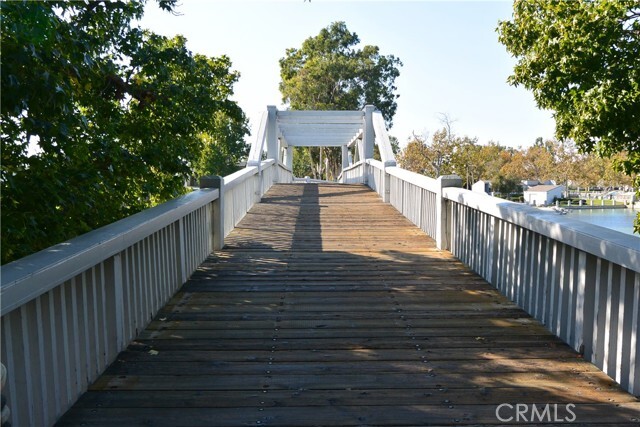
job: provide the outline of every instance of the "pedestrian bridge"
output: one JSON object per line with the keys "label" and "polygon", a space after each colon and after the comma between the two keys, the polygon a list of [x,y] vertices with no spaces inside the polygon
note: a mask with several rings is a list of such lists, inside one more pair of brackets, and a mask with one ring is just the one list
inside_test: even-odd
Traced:
{"label": "pedestrian bridge", "polygon": [[[431,179],[396,167],[381,116],[370,107],[361,112],[283,112],[267,109],[245,169],[224,178],[203,178],[200,190],[2,267],[2,362],[7,368],[7,381],[3,388],[13,425],[57,425],[256,426],[552,424],[563,423],[637,425],[640,421],[640,312],[640,239],[460,188],[456,175]],[[343,171],[339,183],[293,184],[290,147],[302,145],[343,146]],[[378,144],[381,160],[373,160],[373,144]]]}

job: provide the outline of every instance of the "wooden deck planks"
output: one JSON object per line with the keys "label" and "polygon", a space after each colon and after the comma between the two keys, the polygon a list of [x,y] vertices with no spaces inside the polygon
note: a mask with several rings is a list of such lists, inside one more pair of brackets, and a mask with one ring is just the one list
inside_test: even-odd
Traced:
{"label": "wooden deck planks", "polygon": [[[365,186],[311,185],[275,185],[262,202],[254,207],[227,239],[225,249],[211,256],[138,337],[60,420],[59,425],[255,426],[446,425],[505,425],[495,414],[501,403],[535,405],[541,412],[549,403],[551,411],[541,421],[559,424],[572,414],[565,409],[570,403],[577,423],[591,425],[639,425],[640,403],[594,367],[446,252],[437,251],[432,241]],[[540,423],[530,412],[516,422],[516,410],[504,406],[501,415],[520,425]]]}

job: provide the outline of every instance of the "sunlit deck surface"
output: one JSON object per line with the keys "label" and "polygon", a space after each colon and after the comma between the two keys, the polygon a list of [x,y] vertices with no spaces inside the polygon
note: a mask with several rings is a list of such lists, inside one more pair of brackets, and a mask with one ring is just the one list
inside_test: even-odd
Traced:
{"label": "sunlit deck surface", "polygon": [[[611,379],[581,357],[451,255],[437,250],[433,241],[365,186],[296,184],[275,186],[245,217],[227,239],[225,249],[211,256],[141,333],[60,421],[58,425],[249,426],[290,426],[538,424],[542,421],[565,425],[569,419],[579,424],[640,424],[640,404],[634,396],[620,390]],[[516,404],[526,404],[525,419],[516,417]],[[532,420],[533,403],[541,415]]]}

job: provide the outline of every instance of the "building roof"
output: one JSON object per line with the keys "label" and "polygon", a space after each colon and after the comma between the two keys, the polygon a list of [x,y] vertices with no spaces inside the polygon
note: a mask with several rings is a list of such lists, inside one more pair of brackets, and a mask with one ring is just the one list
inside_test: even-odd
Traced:
{"label": "building roof", "polygon": [[554,189],[562,187],[563,186],[555,185],[536,185],[538,186],[531,187],[525,192],[548,192],[554,190]]}

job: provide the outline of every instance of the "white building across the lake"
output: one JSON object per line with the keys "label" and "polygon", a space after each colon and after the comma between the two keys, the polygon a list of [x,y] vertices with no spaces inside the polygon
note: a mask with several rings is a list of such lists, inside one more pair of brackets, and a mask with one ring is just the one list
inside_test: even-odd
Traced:
{"label": "white building across the lake", "polygon": [[524,192],[524,199],[525,203],[535,206],[544,206],[552,204],[555,198],[562,198],[562,194],[565,188],[561,185],[536,185],[538,186],[531,187]]}

